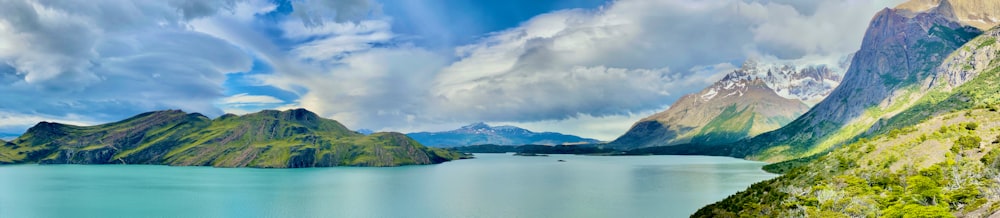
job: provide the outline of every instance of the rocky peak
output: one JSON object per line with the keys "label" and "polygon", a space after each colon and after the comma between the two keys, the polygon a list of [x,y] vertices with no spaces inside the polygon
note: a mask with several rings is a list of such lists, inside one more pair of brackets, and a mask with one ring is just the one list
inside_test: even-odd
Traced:
{"label": "rocky peak", "polygon": [[842,77],[843,70],[838,70],[822,65],[798,67],[787,64],[766,64],[754,59],[749,59],[742,64],[740,68],[729,73],[721,80],[712,85],[709,89],[701,94],[701,100],[709,101],[718,96],[725,97],[736,95],[740,96],[746,92],[749,87],[757,85],[761,88],[766,88],[785,98],[798,100],[809,105],[815,104],[824,98],[838,85]]}
{"label": "rocky peak", "polygon": [[1000,1],[992,0],[911,0],[894,8],[901,11],[901,14],[910,18],[914,17],[921,13],[930,12],[941,14],[944,17],[964,25],[975,27],[981,30],[987,30],[1000,24]]}
{"label": "rocky peak", "polygon": [[481,130],[490,129],[491,127],[483,122],[478,122],[463,126],[459,129],[468,130]]}

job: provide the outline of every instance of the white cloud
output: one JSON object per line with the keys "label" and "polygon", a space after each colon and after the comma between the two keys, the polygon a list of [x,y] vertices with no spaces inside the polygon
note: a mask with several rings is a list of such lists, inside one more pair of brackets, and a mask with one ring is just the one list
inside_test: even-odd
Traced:
{"label": "white cloud", "polygon": [[260,95],[250,95],[247,93],[238,94],[224,98],[221,101],[222,104],[233,104],[237,105],[242,104],[279,104],[285,102],[281,100],[272,96]]}
{"label": "white cloud", "polygon": [[452,118],[471,120],[531,122],[541,120],[559,120],[584,115],[598,117],[638,112],[663,107],[685,94],[699,90],[733,68],[732,62],[739,62],[748,57],[765,56],[822,64],[833,63],[857,49],[868,21],[877,10],[887,5],[883,2],[861,2],[849,0],[822,0],[808,11],[795,7],[809,7],[813,5],[791,5],[778,2],[711,1],[681,0],[639,1],[621,0],[595,11],[567,10],[540,15],[515,28],[493,34],[477,43],[457,48],[457,54],[461,59],[446,68],[438,75],[431,93],[440,111]]}
{"label": "white cloud", "polygon": [[18,113],[2,110],[0,110],[0,133],[22,133],[26,127],[33,126],[39,122],[43,121],[54,122],[73,125],[83,126],[96,124],[97,122],[88,117],[77,114],[69,114],[59,117],[41,114],[32,114]]}
{"label": "white cloud", "polygon": [[[747,57],[762,56],[800,63],[837,63],[841,58],[857,49],[868,21],[877,10],[892,3],[845,0],[829,0],[812,3],[672,0],[647,1],[621,0],[595,10],[565,10],[539,15],[514,28],[490,34],[476,43],[458,47],[455,51],[456,61],[447,62],[454,57],[407,44],[405,38],[392,33],[389,18],[376,16],[363,21],[339,22],[329,16],[319,25],[299,25],[302,21],[292,19],[282,22],[283,37],[292,40],[315,39],[293,47],[289,60],[273,59],[274,64],[296,70],[277,70],[277,74],[261,77],[264,82],[302,95],[297,105],[317,111],[355,128],[401,130],[477,121],[517,123],[532,125],[539,123],[570,123],[588,120],[596,123],[635,115],[665,107],[684,94],[696,91],[713,82]],[[618,125],[622,132],[628,126]]]}
{"label": "white cloud", "polygon": [[538,132],[548,131],[574,135],[606,141],[612,141],[623,134],[638,120],[656,113],[659,110],[649,110],[644,112],[604,116],[599,117],[583,114],[578,114],[575,118],[569,119],[532,121],[526,122],[504,122],[496,123],[496,125],[512,125],[517,126]]}
{"label": "white cloud", "polygon": [[46,118],[62,118],[74,120],[103,121],[114,120],[147,111],[174,108],[211,114],[222,113],[213,103],[224,95],[222,85],[228,73],[248,70],[251,65],[250,56],[228,42],[187,29],[188,19],[207,16],[231,9],[232,3],[225,1],[210,2],[196,1],[14,1],[3,0],[0,9],[0,94],[0,111],[20,116],[18,122],[6,122],[5,125],[18,125],[22,128]]}
{"label": "white cloud", "polygon": [[[0,0],[0,76],[0,110],[38,120],[44,117],[70,118],[71,113],[88,115],[79,119],[106,121],[149,110],[176,108],[213,115],[225,111],[240,113],[264,107],[304,107],[357,128],[388,130],[418,130],[479,121],[522,124],[540,131],[560,130],[603,139],[627,128],[626,124],[649,112],[661,109],[681,96],[705,87],[746,57],[759,56],[813,63],[837,63],[841,57],[857,49],[868,21],[877,10],[899,1],[826,0],[816,1],[771,0],[762,2],[679,0],[618,0],[594,10],[563,10],[540,15],[512,28],[487,35],[480,40],[445,54],[407,41],[420,36],[403,36],[393,32],[392,17],[381,14],[378,3],[367,0],[333,1],[292,1],[292,15],[273,15],[279,6],[264,0],[232,1],[173,0],[169,1],[64,1]],[[300,96],[288,103],[262,92],[224,96],[226,73],[249,71],[254,57],[273,71],[256,77],[262,85],[270,85]],[[427,24],[446,28],[450,24]]]}

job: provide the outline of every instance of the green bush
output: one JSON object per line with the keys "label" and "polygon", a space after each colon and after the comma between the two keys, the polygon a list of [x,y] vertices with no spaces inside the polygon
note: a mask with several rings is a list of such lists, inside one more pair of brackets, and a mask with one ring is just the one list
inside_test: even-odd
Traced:
{"label": "green bush", "polygon": [[955,217],[946,208],[938,206],[928,206],[913,204],[909,204],[905,205],[898,205],[891,207],[887,208],[884,212],[883,217],[898,218],[908,218],[912,217],[917,218],[924,218]]}
{"label": "green bush", "polygon": [[978,128],[979,124],[974,122],[967,122],[969,123],[964,123],[963,125],[966,130],[976,130]]}
{"label": "green bush", "polygon": [[960,137],[955,141],[955,146],[956,146],[960,149],[970,149],[979,148],[981,140],[981,138],[975,135],[964,135]]}

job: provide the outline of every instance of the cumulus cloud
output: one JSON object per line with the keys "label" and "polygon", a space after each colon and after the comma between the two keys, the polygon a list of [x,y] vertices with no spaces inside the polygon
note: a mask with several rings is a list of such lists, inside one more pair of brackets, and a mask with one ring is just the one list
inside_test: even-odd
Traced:
{"label": "cumulus cloud", "polygon": [[[261,108],[304,107],[357,128],[388,130],[417,130],[478,121],[527,125],[607,139],[608,129],[595,127],[610,123],[624,133],[627,121],[664,108],[681,96],[703,88],[750,56],[762,56],[805,63],[835,63],[858,48],[866,25],[875,11],[900,1],[823,0],[819,1],[770,0],[754,1],[648,0],[618,0],[597,9],[564,10],[542,14],[509,29],[489,34],[473,43],[450,50],[422,47],[414,38],[393,32],[391,15],[381,14],[379,3],[369,0],[327,1],[293,1],[286,5],[264,0],[226,1],[173,0],[165,1],[66,1],[0,0],[0,75],[0,112],[33,120],[63,118],[105,122],[149,110],[175,108],[215,115],[225,112],[247,112]],[[226,92],[227,73],[255,70],[259,62],[265,70],[246,77],[256,80],[254,86],[270,86],[295,94],[299,99],[277,98],[267,93]],[[427,25],[447,27],[448,23]]]}
{"label": "cumulus cloud", "polygon": [[235,105],[244,104],[274,104],[283,103],[285,102],[272,96],[260,95],[250,95],[246,93],[239,94],[227,97],[221,100],[221,104],[237,104]]}
{"label": "cumulus cloud", "polygon": [[290,40],[315,39],[293,47],[290,59],[278,63],[298,66],[297,70],[261,77],[265,83],[301,93],[300,105],[359,128],[386,129],[411,129],[415,126],[478,121],[527,123],[629,116],[665,107],[683,95],[699,90],[733,68],[746,58],[761,56],[804,64],[836,64],[845,56],[857,49],[868,21],[877,10],[895,3],[878,1],[830,0],[810,2],[786,1],[706,1],[682,0],[638,1],[620,0],[594,10],[565,10],[539,15],[514,28],[490,34],[475,43],[456,48],[454,54],[442,54],[408,44],[392,31],[389,18],[377,17],[355,22],[339,22],[328,16],[321,26],[300,25],[294,18],[282,24],[283,37]]}
{"label": "cumulus cloud", "polygon": [[540,15],[515,28],[493,34],[478,43],[457,48],[457,55],[462,59],[443,69],[437,78],[431,94],[448,116],[471,120],[530,121],[573,118],[581,114],[598,117],[632,113],[663,107],[685,94],[699,90],[733,68],[733,64],[749,57],[765,56],[805,64],[824,64],[837,63],[845,56],[858,49],[866,25],[872,14],[886,6],[885,2],[841,0],[814,1],[810,3],[722,1],[667,0],[659,1],[633,1],[621,0],[597,10],[566,10]]}
{"label": "cumulus cloud", "polygon": [[[71,114],[86,114],[81,120],[102,120],[117,119],[150,110],[175,108],[212,114],[222,113],[212,103],[223,96],[221,84],[226,78],[225,73],[249,70],[251,58],[239,48],[223,40],[190,30],[186,27],[189,19],[206,16],[228,10],[229,2],[208,3],[193,1],[2,1],[0,9],[0,94],[0,112],[7,114],[21,114],[34,120],[47,117],[74,118]],[[24,122],[4,122],[3,126],[20,125]]]}
{"label": "cumulus cloud", "polygon": [[59,117],[42,114],[35,114],[15,113],[3,111],[0,111],[0,134],[9,133],[19,134],[23,132],[25,126],[32,126],[41,121],[56,122],[73,125],[92,125],[98,123],[90,117],[77,114],[69,114]]}

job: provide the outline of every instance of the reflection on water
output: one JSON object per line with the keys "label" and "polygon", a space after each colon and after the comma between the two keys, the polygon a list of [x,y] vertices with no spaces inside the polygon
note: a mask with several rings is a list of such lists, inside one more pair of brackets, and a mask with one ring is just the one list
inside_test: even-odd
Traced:
{"label": "reflection on water", "polygon": [[685,217],[699,208],[743,189],[753,183],[775,177],[760,170],[762,164],[730,158],[690,156],[659,156],[613,157],[554,155],[547,157],[522,157],[505,154],[478,154],[476,159],[455,161],[437,165],[384,168],[240,169],[225,169],[202,167],[133,166],[31,165],[0,166],[0,217],[145,217],[152,216],[175,217]]}

